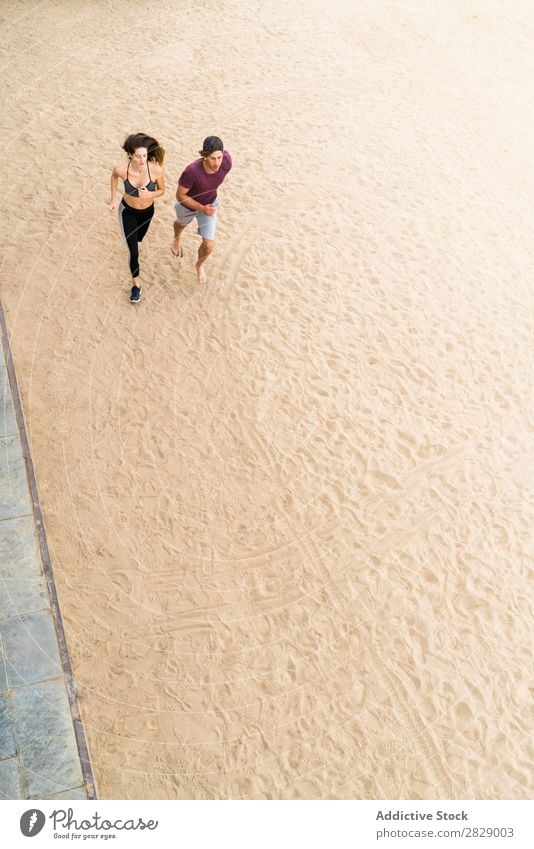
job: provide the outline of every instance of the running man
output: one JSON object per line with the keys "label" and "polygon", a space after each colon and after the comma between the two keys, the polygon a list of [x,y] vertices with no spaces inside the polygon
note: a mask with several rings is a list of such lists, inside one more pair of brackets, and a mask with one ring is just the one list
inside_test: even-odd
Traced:
{"label": "running man", "polygon": [[202,149],[199,153],[201,158],[188,165],[179,177],[176,195],[176,220],[174,224],[174,238],[171,249],[174,256],[182,258],[181,234],[194,217],[197,221],[197,233],[203,238],[198,250],[198,259],[196,263],[196,272],[200,283],[206,283],[206,274],[203,266],[214,246],[218,205],[217,190],[232,167],[232,160],[229,152],[224,150],[223,142],[219,137],[209,136],[204,140]]}

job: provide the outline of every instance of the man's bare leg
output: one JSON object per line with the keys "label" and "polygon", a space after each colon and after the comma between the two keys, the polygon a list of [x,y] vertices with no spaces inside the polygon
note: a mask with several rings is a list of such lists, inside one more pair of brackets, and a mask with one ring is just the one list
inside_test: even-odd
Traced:
{"label": "man's bare leg", "polygon": [[203,265],[209,254],[213,251],[214,243],[215,241],[203,238],[200,246],[198,250],[198,260],[196,263],[196,272],[200,283],[205,283],[207,278]]}
{"label": "man's bare leg", "polygon": [[174,256],[182,258],[183,254],[181,243],[181,234],[185,228],[182,226],[175,220],[174,223],[174,231],[175,237],[172,243],[171,247],[171,251]]}

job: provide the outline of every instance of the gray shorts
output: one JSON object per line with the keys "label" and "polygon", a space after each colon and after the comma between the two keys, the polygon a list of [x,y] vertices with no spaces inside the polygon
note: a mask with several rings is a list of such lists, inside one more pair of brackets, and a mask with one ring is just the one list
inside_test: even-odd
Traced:
{"label": "gray shorts", "polygon": [[[175,205],[176,217],[177,221],[182,227],[186,227],[190,223],[193,218],[197,218],[197,234],[209,240],[214,240],[215,236],[217,219],[217,212],[212,216],[208,216],[201,212],[190,209],[184,205],[177,201]],[[215,199],[213,206],[219,206],[219,200]]]}

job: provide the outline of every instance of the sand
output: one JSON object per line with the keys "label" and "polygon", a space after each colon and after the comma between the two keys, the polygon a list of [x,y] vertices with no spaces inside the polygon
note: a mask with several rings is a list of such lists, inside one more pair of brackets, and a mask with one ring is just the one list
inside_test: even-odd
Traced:
{"label": "sand", "polygon": [[[525,798],[532,796],[532,603],[533,453],[532,366],[533,10],[519,0],[281,2],[168,2],[140,8],[121,0],[30,2],[3,0],[1,22],[4,172],[2,292],[71,658],[100,799]],[[110,170],[126,134],[143,129],[166,147],[167,190],[141,249],[143,301],[131,306],[126,252],[108,202]],[[181,264],[170,255],[175,180],[209,133],[220,134],[234,158],[234,169],[222,187],[217,242],[203,287],[193,274],[198,238],[188,229]]]}

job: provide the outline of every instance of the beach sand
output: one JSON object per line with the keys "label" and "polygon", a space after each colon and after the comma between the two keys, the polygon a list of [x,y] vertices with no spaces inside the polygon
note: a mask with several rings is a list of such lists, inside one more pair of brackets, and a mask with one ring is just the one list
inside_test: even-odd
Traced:
{"label": "beach sand", "polygon": [[[301,2],[170,2],[139,8],[122,0],[39,3],[5,0],[0,12],[5,165],[2,292],[64,622],[98,793],[101,799],[524,798],[532,797],[532,553],[533,505],[532,315],[533,67],[531,4],[517,0]],[[127,133],[150,132],[165,146],[167,188],[141,251],[143,302],[130,305],[128,266],[115,215],[108,208],[110,171]],[[216,250],[206,265],[209,283],[199,286],[193,269],[199,238],[187,230],[182,263],[170,256],[175,180],[210,133],[222,136],[235,167],[222,187]]]}

